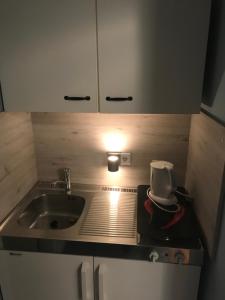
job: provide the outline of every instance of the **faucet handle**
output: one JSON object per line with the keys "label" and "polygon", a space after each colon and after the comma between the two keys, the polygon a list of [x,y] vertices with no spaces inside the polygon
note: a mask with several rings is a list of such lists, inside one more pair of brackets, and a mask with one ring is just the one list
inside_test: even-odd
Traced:
{"label": "faucet handle", "polygon": [[60,185],[64,185],[64,187],[66,183],[64,182],[66,181],[57,180],[52,182],[51,183],[51,188],[57,188],[58,184],[60,187]]}

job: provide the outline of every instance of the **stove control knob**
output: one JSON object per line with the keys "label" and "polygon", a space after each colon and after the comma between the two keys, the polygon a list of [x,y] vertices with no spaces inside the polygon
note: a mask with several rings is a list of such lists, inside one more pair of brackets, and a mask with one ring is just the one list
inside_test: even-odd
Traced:
{"label": "stove control knob", "polygon": [[180,264],[184,263],[185,259],[185,257],[184,253],[180,252],[177,252],[175,255],[176,262],[179,264]]}
{"label": "stove control knob", "polygon": [[152,250],[149,255],[149,258],[151,262],[157,262],[159,258],[159,253],[157,251],[153,250]]}

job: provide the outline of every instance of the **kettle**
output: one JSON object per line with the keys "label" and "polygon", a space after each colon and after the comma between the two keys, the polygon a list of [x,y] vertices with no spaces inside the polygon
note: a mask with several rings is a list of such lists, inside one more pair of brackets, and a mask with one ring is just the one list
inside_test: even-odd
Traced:
{"label": "kettle", "polygon": [[163,205],[173,205],[177,203],[177,199],[174,194],[174,193],[176,189],[173,171],[174,170],[174,166],[171,162],[163,161],[152,161],[150,164],[150,191],[149,195],[151,199]]}

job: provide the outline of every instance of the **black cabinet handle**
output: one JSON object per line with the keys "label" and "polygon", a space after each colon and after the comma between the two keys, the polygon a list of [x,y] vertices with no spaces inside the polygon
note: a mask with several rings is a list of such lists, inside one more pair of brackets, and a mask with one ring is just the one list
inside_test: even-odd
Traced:
{"label": "black cabinet handle", "polygon": [[109,101],[132,101],[133,99],[134,98],[130,96],[128,97],[108,97],[107,95],[106,100]]}
{"label": "black cabinet handle", "polygon": [[90,96],[78,97],[70,96],[66,96],[63,98],[67,101],[85,101],[86,100],[88,101],[92,98]]}
{"label": "black cabinet handle", "polygon": [[14,252],[9,252],[9,255],[14,256],[22,256],[22,253]]}

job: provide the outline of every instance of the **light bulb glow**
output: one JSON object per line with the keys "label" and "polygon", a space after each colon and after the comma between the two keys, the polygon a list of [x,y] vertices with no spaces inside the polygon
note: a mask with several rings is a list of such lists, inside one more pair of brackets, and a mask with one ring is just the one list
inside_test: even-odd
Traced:
{"label": "light bulb glow", "polygon": [[104,146],[106,151],[117,152],[119,152],[125,149],[126,144],[126,140],[125,136],[119,133],[113,132],[112,133],[108,133],[103,136],[103,140]]}
{"label": "light bulb glow", "polygon": [[115,155],[112,155],[108,157],[108,160],[111,162],[117,162],[119,159],[119,157]]}
{"label": "light bulb glow", "polygon": [[111,191],[110,194],[110,207],[113,209],[117,209],[118,207],[119,202],[120,198],[120,192],[116,191]]}

